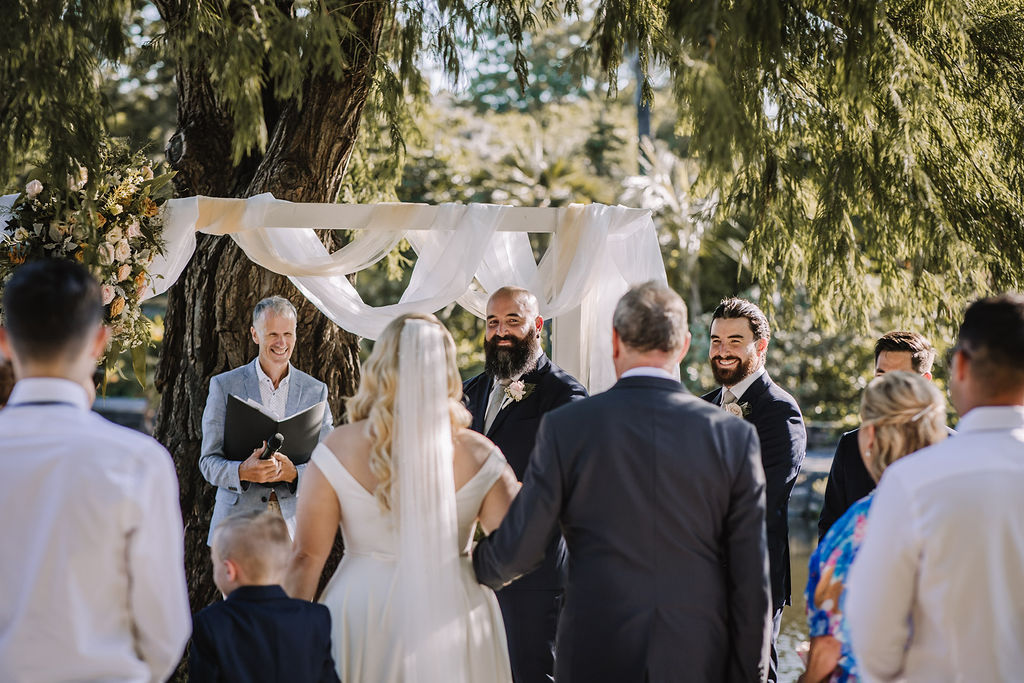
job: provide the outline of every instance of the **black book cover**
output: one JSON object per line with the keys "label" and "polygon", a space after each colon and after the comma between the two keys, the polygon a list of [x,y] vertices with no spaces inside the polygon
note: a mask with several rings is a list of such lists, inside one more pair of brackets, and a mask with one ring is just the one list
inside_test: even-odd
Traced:
{"label": "black book cover", "polygon": [[234,461],[243,461],[272,436],[276,433],[281,433],[284,439],[280,452],[284,453],[295,465],[306,464],[318,442],[326,405],[324,400],[283,420],[277,420],[265,413],[263,409],[234,395],[229,395],[225,419],[223,451],[226,459]]}

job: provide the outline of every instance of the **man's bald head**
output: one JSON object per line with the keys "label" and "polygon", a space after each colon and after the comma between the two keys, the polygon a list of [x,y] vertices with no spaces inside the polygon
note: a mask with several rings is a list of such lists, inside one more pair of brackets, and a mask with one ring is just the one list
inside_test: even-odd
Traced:
{"label": "man's bald head", "polygon": [[514,301],[518,303],[523,307],[523,311],[530,320],[539,317],[539,302],[536,296],[528,290],[520,287],[512,286],[506,286],[500,288],[492,293],[488,302],[488,308],[490,308],[492,303],[499,299],[504,299]]}

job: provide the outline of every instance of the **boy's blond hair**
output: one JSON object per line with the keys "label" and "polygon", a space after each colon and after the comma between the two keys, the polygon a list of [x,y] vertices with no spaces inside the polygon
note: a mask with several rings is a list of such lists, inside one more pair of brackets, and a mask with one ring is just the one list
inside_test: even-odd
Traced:
{"label": "boy's blond hair", "polygon": [[213,538],[212,550],[219,561],[230,559],[239,566],[245,579],[255,584],[278,584],[288,563],[291,546],[291,541],[286,524],[280,515],[267,511],[250,511],[229,516],[218,525]]}

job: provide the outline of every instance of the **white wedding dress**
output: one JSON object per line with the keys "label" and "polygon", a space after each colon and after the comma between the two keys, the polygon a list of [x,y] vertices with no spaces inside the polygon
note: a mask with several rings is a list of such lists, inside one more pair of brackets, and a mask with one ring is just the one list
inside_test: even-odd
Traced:
{"label": "white wedding dress", "polygon": [[[403,679],[402,621],[414,606],[400,603],[396,594],[396,567],[399,539],[393,514],[382,511],[376,499],[351,475],[326,446],[320,445],[313,453],[312,460],[330,483],[338,496],[342,513],[340,525],[345,547],[344,556],[320,600],[331,612],[334,655],[340,678],[346,683],[400,683]],[[465,631],[462,661],[447,662],[445,666],[460,679],[475,683],[512,682],[502,617],[494,593],[476,581],[470,556],[477,518],[482,500],[507,466],[505,458],[495,448],[477,473],[455,493],[459,544],[462,550],[458,563],[462,624]]]}

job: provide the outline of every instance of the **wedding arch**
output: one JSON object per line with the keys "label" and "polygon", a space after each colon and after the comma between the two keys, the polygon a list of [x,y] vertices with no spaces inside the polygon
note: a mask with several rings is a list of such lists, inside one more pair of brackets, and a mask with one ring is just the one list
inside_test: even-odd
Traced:
{"label": "wedding arch", "polygon": [[[178,279],[196,248],[196,232],[230,236],[254,263],[286,277],[328,318],[347,331],[373,340],[396,315],[410,312],[433,313],[455,302],[482,319],[489,293],[505,285],[519,285],[537,294],[543,318],[552,320],[552,354],[555,362],[579,379],[592,393],[609,387],[615,380],[611,359],[611,318],[616,301],[631,285],[648,280],[667,281],[656,232],[649,210],[593,204],[554,208],[524,208],[485,204],[453,204],[433,205],[402,203],[364,205],[287,202],[265,193],[245,200],[199,196],[169,200],[164,207],[165,252],[149,268],[154,279],[151,297],[164,292]],[[386,256],[404,237],[418,255],[407,287],[397,303],[374,307],[366,304],[347,277],[370,266]],[[330,254],[313,229],[353,230],[355,236],[346,246]],[[548,247],[538,263],[528,238],[530,233],[552,233]]]}

